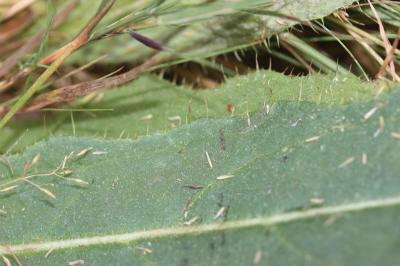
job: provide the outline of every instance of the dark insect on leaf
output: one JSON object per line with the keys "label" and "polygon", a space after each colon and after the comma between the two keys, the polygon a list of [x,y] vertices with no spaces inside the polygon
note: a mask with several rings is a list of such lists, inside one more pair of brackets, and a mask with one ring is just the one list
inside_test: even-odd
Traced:
{"label": "dark insect on leaf", "polygon": [[163,46],[159,43],[153,40],[138,33],[134,32],[129,32],[130,36],[134,38],[136,40],[140,42],[146,46],[156,50],[162,51],[164,50]]}
{"label": "dark insect on leaf", "polygon": [[182,186],[185,188],[193,189],[195,190],[202,189],[205,187],[202,185],[187,184]]}

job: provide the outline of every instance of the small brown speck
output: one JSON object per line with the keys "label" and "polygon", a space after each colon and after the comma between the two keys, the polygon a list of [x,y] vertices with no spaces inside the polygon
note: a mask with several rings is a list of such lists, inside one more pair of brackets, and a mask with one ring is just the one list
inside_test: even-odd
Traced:
{"label": "small brown speck", "polygon": [[193,217],[189,220],[185,222],[184,221],[184,225],[185,225],[189,226],[193,224],[197,221],[199,220],[199,216],[195,216]]}
{"label": "small brown speck", "polygon": [[337,215],[332,215],[324,222],[324,226],[327,227],[328,227],[335,223],[342,215],[335,214]]}
{"label": "small brown speck", "polygon": [[69,169],[66,169],[62,170],[58,173],[63,176],[65,176],[63,177],[70,176],[73,172],[73,171]]}
{"label": "small brown speck", "polygon": [[374,113],[378,110],[378,107],[376,106],[374,107],[367,112],[364,116],[364,120],[367,120],[372,117]]}
{"label": "small brown speck", "polygon": [[69,261],[68,264],[70,266],[84,265],[84,260],[80,259],[79,260]]}
{"label": "small brown speck", "polygon": [[235,176],[233,175],[222,175],[220,176],[219,176],[215,179],[220,180],[224,180],[229,179]]}
{"label": "small brown speck", "polygon": [[310,199],[310,203],[313,205],[321,205],[326,201],[322,198],[316,197],[317,198],[312,198]]}
{"label": "small brown speck", "polygon": [[45,256],[43,257],[48,258],[50,254],[54,251],[54,249],[50,249],[45,255]]}
{"label": "small brown speck", "polygon": [[27,171],[30,167],[30,162],[26,161],[24,163],[24,171]]}
{"label": "small brown speck", "polygon": [[259,265],[261,261],[262,257],[262,253],[261,250],[258,250],[255,254],[254,258],[253,259],[253,265]]}
{"label": "small brown speck", "polygon": [[104,155],[108,153],[109,152],[101,151],[96,151],[91,154],[96,155]]}
{"label": "small brown speck", "polygon": [[179,122],[180,125],[182,119],[181,118],[180,116],[171,116],[173,117],[168,117],[168,120],[171,122]]}
{"label": "small brown speck", "polygon": [[320,136],[313,136],[311,137],[306,139],[305,142],[308,143],[316,141],[320,139]]}
{"label": "small brown speck", "polygon": [[187,199],[186,200],[184,204],[184,206],[182,210],[182,213],[185,219],[187,218],[189,206],[191,201],[191,197],[190,197]]}
{"label": "small brown speck", "polygon": [[146,115],[142,117],[141,116],[141,120],[146,121],[153,119],[153,115],[152,114],[148,114]]}
{"label": "small brown speck", "polygon": [[76,178],[66,178],[66,180],[73,182],[79,185],[84,185],[86,186],[90,184],[86,181]]}
{"label": "small brown speck", "polygon": [[31,163],[31,166],[35,165],[40,159],[40,154],[36,154],[33,159]]}
{"label": "small brown speck", "polygon": [[368,162],[368,157],[366,153],[362,153],[362,164],[366,165]]}
{"label": "small brown speck", "polygon": [[350,157],[348,158],[342,163],[337,167],[339,168],[343,168],[349,165],[353,162],[355,158],[354,157]]}
{"label": "small brown speck", "polygon": [[379,118],[379,128],[382,133],[384,130],[385,125],[384,118],[385,117],[381,116]]}
{"label": "small brown speck", "polygon": [[399,139],[400,141],[400,133],[398,132],[392,132],[391,134],[392,138],[397,139]]}
{"label": "small brown speck", "polygon": [[138,246],[139,247],[135,247],[135,249],[142,251],[144,255],[151,254],[153,252],[150,248]]}
{"label": "small brown speck", "polygon": [[233,113],[234,107],[232,103],[228,103],[227,106],[227,110],[229,113]]}
{"label": "small brown speck", "polygon": [[89,148],[86,148],[82,150],[75,156],[80,157],[81,157],[85,155],[90,152],[93,148],[91,147],[87,147]]}
{"label": "small brown speck", "polygon": [[206,150],[206,155],[209,166],[212,170],[213,166],[213,165],[210,157],[207,151]]}
{"label": "small brown speck", "polygon": [[221,150],[225,150],[224,151],[226,150],[225,141],[224,129],[221,128],[219,131],[219,136],[220,146]]}
{"label": "small brown speck", "polygon": [[56,199],[56,197],[52,192],[47,189],[40,187],[38,188],[44,193],[50,197],[54,199]]}
{"label": "small brown speck", "polygon": [[224,206],[220,208],[216,214],[215,213],[214,219],[217,219],[223,215],[225,211],[226,207]]}

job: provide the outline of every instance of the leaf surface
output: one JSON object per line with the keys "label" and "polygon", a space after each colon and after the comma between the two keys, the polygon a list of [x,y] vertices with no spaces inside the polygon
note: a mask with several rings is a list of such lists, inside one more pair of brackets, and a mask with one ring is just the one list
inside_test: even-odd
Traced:
{"label": "leaf surface", "polygon": [[[348,105],[320,105],[310,102],[278,102],[268,111],[264,109],[249,116],[242,116],[199,120],[161,135],[154,135],[135,140],[106,140],[90,138],[53,138],[30,147],[21,155],[16,155],[9,158],[17,177],[21,172],[25,161],[31,161],[39,152],[42,158],[26,175],[51,172],[71,151],[79,152],[88,147],[94,148],[83,157],[71,159],[65,166],[73,171],[71,178],[79,178],[88,182],[89,186],[79,187],[54,176],[40,176],[29,179],[55,194],[55,200],[26,182],[19,182],[16,190],[1,197],[2,209],[0,234],[3,245],[2,254],[9,248],[24,262],[34,265],[61,265],[74,260],[83,260],[86,265],[221,265],[248,265],[254,263],[280,265],[373,265],[379,263],[392,264],[400,258],[396,248],[400,232],[396,224],[399,217],[400,191],[399,166],[397,159],[400,142],[392,133],[400,131],[399,90],[367,102],[355,102]],[[1,164],[3,175],[7,175],[7,168]],[[3,178],[1,183],[8,182],[13,178]],[[384,127],[379,126],[379,120],[384,119]],[[208,163],[206,151],[213,167]],[[45,258],[48,249],[53,251]]]}
{"label": "leaf surface", "polygon": [[[149,134],[166,132],[172,128],[189,123],[200,118],[212,118],[241,115],[257,111],[278,101],[309,102],[320,104],[342,104],[357,101],[365,101],[376,95],[378,91],[373,84],[363,82],[351,75],[312,75],[304,77],[291,77],[271,71],[259,71],[245,76],[241,76],[227,80],[221,87],[214,90],[192,90],[186,87],[178,86],[152,75],[146,75],[120,88],[107,92],[96,100],[79,108],[89,110],[85,112],[73,112],[72,117],[70,112],[58,112],[47,113],[43,116],[32,116],[22,117],[12,123],[0,132],[0,150],[4,152],[12,146],[14,152],[22,150],[27,146],[51,135],[76,136],[92,136],[106,138],[128,138],[132,139]],[[104,110],[100,112],[89,111],[91,109]]]}

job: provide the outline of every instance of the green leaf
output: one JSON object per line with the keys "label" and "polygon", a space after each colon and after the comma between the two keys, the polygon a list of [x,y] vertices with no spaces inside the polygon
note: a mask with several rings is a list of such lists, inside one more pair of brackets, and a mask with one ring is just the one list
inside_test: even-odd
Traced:
{"label": "green leaf", "polygon": [[[298,23],[297,21],[285,20],[272,16],[263,16],[243,12],[240,10],[255,8],[263,10],[264,9],[298,18],[306,21],[323,17],[342,7],[352,4],[354,0],[327,1],[319,0],[295,1],[248,0],[230,1],[219,0],[213,1],[185,1],[169,0],[165,1],[157,8],[146,9],[156,1],[147,1],[134,2],[125,0],[116,2],[114,6],[105,19],[97,29],[98,34],[123,22],[129,22],[138,27],[149,25],[139,32],[163,43],[170,49],[184,53],[186,58],[202,58],[221,53],[241,45],[250,45]],[[126,35],[104,40],[100,43],[95,42],[87,46],[73,56],[68,62],[84,64],[105,54],[111,55],[103,62],[110,63],[116,63],[146,59],[153,51],[136,42]],[[96,1],[82,1],[79,6],[59,30],[70,39],[77,34],[77,29],[81,29],[94,13],[93,6]],[[147,24],[141,25],[144,19],[153,18]],[[62,44],[54,39],[54,47],[58,47]]]}
{"label": "green leaf", "polygon": [[[223,85],[215,90],[195,91],[185,87],[180,87],[152,75],[145,75],[133,82],[125,86],[105,93],[102,99],[83,107],[87,112],[73,112],[73,125],[70,112],[60,113],[48,113],[44,116],[21,118],[0,131],[0,151],[5,151],[13,146],[13,152],[22,150],[27,146],[50,135],[89,136],[112,138],[129,138],[134,139],[140,136],[156,133],[165,132],[172,128],[200,118],[211,118],[241,115],[256,111],[279,100],[288,101],[308,101],[320,104],[340,104],[371,99],[377,92],[376,87],[369,83],[363,82],[351,75],[313,75],[302,77],[290,77],[271,71],[260,71],[251,74],[230,79]],[[90,109],[106,109],[102,112],[91,112]],[[227,109],[231,103],[234,113],[229,113]]]}
{"label": "green leaf", "polygon": [[[397,158],[400,142],[394,132],[400,132],[400,91],[396,90],[371,102],[355,102],[348,105],[327,105],[310,102],[291,102],[281,101],[252,115],[199,120],[165,134],[146,137],[136,140],[105,140],[90,138],[52,138],[28,148],[23,154],[8,157],[15,173],[13,178],[2,178],[3,190],[5,182],[15,181],[17,176],[28,176],[40,173],[51,173],[72,150],[76,154],[88,147],[94,148],[85,155],[70,157],[65,167],[73,172],[65,178],[78,178],[90,184],[82,186],[59,177],[41,175],[28,179],[41,188],[48,190],[55,195],[53,199],[31,184],[21,181],[11,184],[19,186],[1,197],[2,211],[0,233],[3,247],[0,252],[11,259],[10,250],[26,265],[64,265],[70,261],[82,260],[87,265],[248,265],[253,263],[279,265],[394,265],[400,258],[397,248],[399,233],[397,222],[400,217],[400,168]],[[24,161],[30,161],[39,153],[42,159],[23,175]],[[9,169],[1,164],[3,175],[9,175]],[[190,225],[183,225],[196,217],[200,217]],[[182,210],[186,204],[187,218]]]}

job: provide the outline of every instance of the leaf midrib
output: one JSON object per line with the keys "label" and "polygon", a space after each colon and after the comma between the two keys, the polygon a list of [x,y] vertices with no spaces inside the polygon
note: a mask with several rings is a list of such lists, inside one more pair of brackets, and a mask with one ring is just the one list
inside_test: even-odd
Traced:
{"label": "leaf midrib", "polygon": [[95,236],[84,238],[64,239],[55,241],[41,242],[0,246],[0,255],[17,254],[31,252],[41,252],[51,250],[56,250],[69,248],[73,248],[120,243],[126,243],[146,239],[155,239],[188,235],[196,235],[229,230],[235,230],[260,226],[269,227],[303,220],[316,218],[333,215],[358,212],[375,209],[392,207],[400,205],[400,194],[399,196],[389,197],[367,201],[350,203],[296,211],[275,214],[268,216],[217,223],[211,223],[193,226],[182,226],[178,227],[162,228],[111,235]]}

